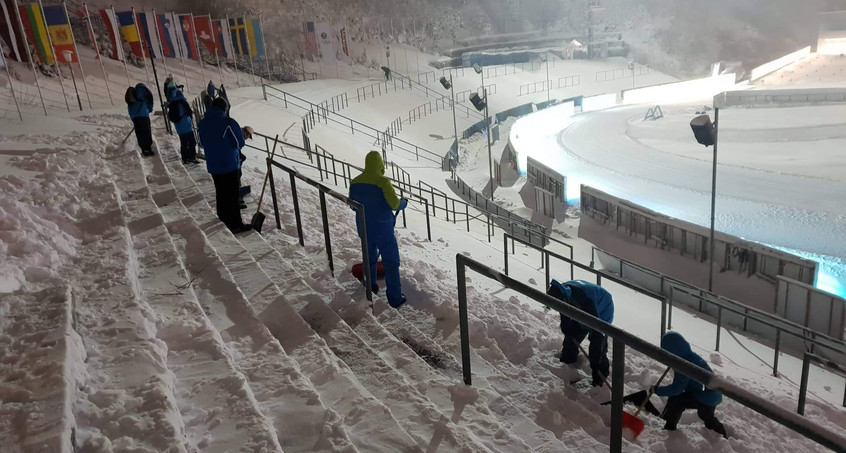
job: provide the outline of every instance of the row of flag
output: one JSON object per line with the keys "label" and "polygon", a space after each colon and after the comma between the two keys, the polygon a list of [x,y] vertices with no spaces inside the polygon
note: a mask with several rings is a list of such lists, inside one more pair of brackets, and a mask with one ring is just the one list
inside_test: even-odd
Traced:
{"label": "row of flag", "polygon": [[[226,59],[232,55],[254,57],[261,57],[266,55],[260,18],[246,17],[214,19],[207,15],[197,16],[186,14],[126,11],[116,12],[112,9],[104,9],[97,11],[107,31],[111,46],[108,57],[123,62],[126,56],[122,43],[127,43],[131,53],[140,58],[186,58],[194,60],[200,60],[200,43],[213,55]],[[4,43],[9,43],[9,56],[18,61],[25,61],[21,57],[30,43],[40,61],[51,66],[56,61],[66,63],[63,50],[72,50],[70,62],[77,63],[79,59],[74,51],[75,44],[65,4],[43,6],[39,3],[19,4],[17,0],[1,0],[6,30],[0,30],[0,36]],[[97,42],[87,8],[76,12],[81,19],[87,20],[93,41]]]}
{"label": "row of flag", "polygon": [[333,63],[339,61],[349,62],[350,58],[350,52],[348,31],[346,26],[334,26],[331,24],[326,23],[304,22],[303,29],[305,44],[304,48],[307,55],[322,57],[323,61],[329,63]]}

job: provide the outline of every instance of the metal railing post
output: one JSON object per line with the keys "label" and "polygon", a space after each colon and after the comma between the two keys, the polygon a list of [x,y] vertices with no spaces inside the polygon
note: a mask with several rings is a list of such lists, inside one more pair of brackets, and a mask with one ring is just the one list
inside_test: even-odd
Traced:
{"label": "metal railing post", "polygon": [[267,170],[270,187],[275,219],[278,230],[281,230],[281,224],[278,206],[277,194],[276,194],[274,178],[272,168],[272,162],[271,158],[267,158]]}
{"label": "metal railing post", "polygon": [[356,209],[357,217],[362,249],[362,262],[364,281],[365,291],[367,300],[372,302],[373,298],[372,293],[372,281],[371,268],[369,264],[369,246],[367,238],[367,232],[365,210],[363,205],[359,205]]}
{"label": "metal railing post", "polygon": [[550,255],[547,253],[543,253],[545,260],[545,284],[544,288],[547,288],[549,286],[551,281],[550,276]]}
{"label": "metal railing post", "polygon": [[623,398],[625,359],[625,344],[620,340],[615,338],[613,341],[612,364],[611,372],[612,376],[611,382],[612,396],[611,421],[611,428],[610,451],[613,453],[622,453],[623,409]]}
{"label": "metal railing post", "polygon": [[[508,238],[506,234],[503,234],[503,247],[504,267],[504,271],[505,275],[509,275],[508,256]],[[513,245],[513,240],[512,243]]]}
{"label": "metal railing post", "polygon": [[424,202],[426,214],[427,238],[430,243],[432,241],[431,234],[431,230],[429,212],[429,206],[428,201],[424,198],[421,200]]}
{"label": "metal railing post", "polygon": [[664,335],[666,333],[667,327],[666,328],[667,322],[667,299],[663,298],[661,302],[661,329],[660,327],[661,339]]}
{"label": "metal railing post", "polygon": [[717,322],[716,343],[715,350],[719,352],[720,344],[721,333],[722,311],[722,307],[721,305],[717,305],[717,309],[718,313],[717,318]]}
{"label": "metal railing post", "polygon": [[319,190],[320,203],[324,234],[325,245],[330,271],[333,276],[335,275],[331,244],[331,239],[328,219],[325,194],[323,190]]}
{"label": "metal railing post", "polygon": [[810,365],[810,354],[805,353],[803,359],[799,395],[797,413],[804,416],[808,384],[809,373]]}
{"label": "metal railing post", "polygon": [[774,351],[773,374],[774,377],[778,377],[778,366],[779,360],[780,350],[781,330],[776,328],[776,337]]}
{"label": "metal railing post", "polygon": [[459,316],[460,337],[462,361],[462,367],[464,382],[467,386],[472,385],[470,354],[469,343],[469,328],[467,308],[466,279],[465,274],[466,268],[460,260],[460,254],[456,255],[457,265],[457,272]]}
{"label": "metal railing post", "polygon": [[293,201],[296,223],[300,246],[304,246],[304,237],[303,230],[300,213],[299,204],[297,196],[296,182],[296,178],[294,173],[289,173],[290,178],[291,192]]}
{"label": "metal railing post", "polygon": [[670,294],[668,298],[668,311],[667,326],[667,330],[672,330],[672,324],[673,302],[673,287],[671,284],[669,290]]}

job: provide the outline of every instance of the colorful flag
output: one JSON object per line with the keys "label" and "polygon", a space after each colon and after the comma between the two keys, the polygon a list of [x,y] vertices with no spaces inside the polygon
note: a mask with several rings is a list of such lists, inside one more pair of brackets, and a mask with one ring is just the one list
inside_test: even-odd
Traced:
{"label": "colorful flag", "polygon": [[260,19],[256,18],[246,19],[246,32],[249,43],[249,56],[264,56],[265,52],[261,26]]}
{"label": "colorful flag", "polygon": [[179,57],[177,49],[178,42],[176,32],[176,28],[173,22],[170,14],[157,14],[156,17],[159,33],[160,41],[164,52],[164,56],[174,58]]}
{"label": "colorful flag", "polygon": [[[71,31],[70,24],[63,5],[51,5],[43,7],[43,13],[52,42],[55,53],[60,63],[76,63],[79,61],[75,49],[75,45],[73,35]],[[70,57],[71,61],[66,61],[65,53],[70,51]]]}
{"label": "colorful flag", "polygon": [[181,46],[183,49],[183,55],[188,58],[194,60],[199,60],[199,50],[194,35],[192,15],[189,14],[177,15],[178,23],[181,30]]}
{"label": "colorful flag", "polygon": [[27,49],[26,43],[23,40],[23,35],[15,17],[13,6],[9,0],[0,0],[0,7],[2,7],[3,15],[6,26],[5,28],[0,28],[0,38],[8,47],[7,56],[17,61],[23,61],[21,50]]}
{"label": "colorful flag", "polygon": [[325,23],[315,23],[315,29],[318,40],[319,48],[321,54],[324,62],[331,63],[336,62],[336,53],[333,41],[332,30],[330,25]]}
{"label": "colorful flag", "polygon": [[122,43],[119,36],[119,30],[118,21],[112,9],[101,9],[99,13],[105,25],[109,35],[111,46],[111,52],[109,56],[113,60],[123,61],[125,57],[123,50]]}
{"label": "colorful flag", "polygon": [[34,44],[39,59],[44,63],[50,65],[54,64],[53,51],[50,49],[47,32],[42,11],[38,4],[34,3],[23,5],[19,5],[19,9],[26,35],[29,41]]}
{"label": "colorful flag", "polygon": [[229,19],[229,25],[232,42],[233,50],[236,55],[244,56],[249,55],[249,43],[247,37],[245,19],[241,17],[239,18]]}
{"label": "colorful flag", "polygon": [[142,49],[142,45],[139,34],[139,30],[135,22],[135,18],[132,11],[116,12],[118,23],[119,23],[124,40],[129,44],[132,54],[133,54],[140,58],[144,58],[144,54]]}
{"label": "colorful flag", "polygon": [[194,29],[198,39],[206,48],[211,55],[214,55],[216,50],[215,37],[212,33],[212,25],[209,15],[193,17]]}
{"label": "colorful flag", "polygon": [[347,30],[345,26],[340,28],[340,40],[343,54],[347,57],[351,56],[350,55],[347,36]]}
{"label": "colorful flag", "polygon": [[143,12],[137,12],[136,16],[138,28],[140,34],[140,38],[144,44],[145,52],[149,58],[152,52],[152,58],[162,58],[158,35],[156,34],[155,21],[154,15]]}
{"label": "colorful flag", "polygon": [[315,56],[319,54],[315,31],[315,26],[314,22],[304,22],[305,49],[306,54]]}
{"label": "colorful flag", "polygon": [[231,35],[228,31],[228,26],[225,19],[217,19],[212,21],[215,32],[215,42],[218,55],[224,58],[228,58],[231,47]]}

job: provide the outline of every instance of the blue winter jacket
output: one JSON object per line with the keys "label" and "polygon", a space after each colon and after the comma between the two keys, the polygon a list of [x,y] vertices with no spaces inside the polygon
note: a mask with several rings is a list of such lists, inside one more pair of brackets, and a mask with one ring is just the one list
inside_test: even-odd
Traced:
{"label": "blue winter jacket", "polygon": [[180,135],[188,133],[193,133],[193,124],[191,116],[188,111],[185,111],[185,107],[182,103],[174,104],[175,101],[185,101],[187,102],[185,97],[181,90],[177,89],[171,92],[171,97],[169,100],[171,103],[169,108],[177,108],[179,111],[179,116],[183,118],[175,124],[176,133]]}
{"label": "blue winter jacket", "polygon": [[[588,313],[596,313],[597,317],[609,324],[613,322],[614,316],[614,307],[612,295],[605,289],[595,284],[581,280],[574,280],[562,283],[552,279],[550,286],[556,288],[566,302]],[[562,329],[567,318],[562,315]]]}
{"label": "blue winter jacket", "polygon": [[[372,151],[366,157],[364,171],[351,182],[349,194],[351,199],[364,205],[368,238],[384,237],[388,235],[393,235],[395,222],[394,211],[403,209],[404,205],[397,196],[390,180],[384,176],[385,167],[380,152]],[[357,226],[360,234],[360,227],[357,220]]]}
{"label": "blue winter jacket", "polygon": [[153,110],[153,96],[149,89],[142,83],[138,83],[135,87],[135,97],[136,101],[128,104],[128,112],[131,119],[142,117],[149,117],[149,115]]}
{"label": "blue winter jacket", "polygon": [[207,169],[210,174],[224,174],[239,170],[241,163],[239,158],[240,150],[246,144],[241,127],[235,120],[227,116],[223,110],[213,107],[206,112],[204,119],[199,122],[198,131],[200,142],[205,151]]}
{"label": "blue winter jacket", "polygon": [[[664,397],[670,397],[680,395],[687,392],[692,393],[699,402],[710,407],[715,407],[721,403],[722,399],[722,395],[717,391],[705,388],[702,384],[678,372],[674,372],[674,381],[669,385],[656,387],[655,394]],[[692,351],[689,343],[685,340],[681,334],[672,331],[667,333],[662,337],[661,344],[662,348],[708,371],[712,371],[705,360],[700,356]]]}
{"label": "blue winter jacket", "polygon": [[206,93],[213,99],[215,98],[217,89],[216,88],[214,84],[210,82],[207,87]]}

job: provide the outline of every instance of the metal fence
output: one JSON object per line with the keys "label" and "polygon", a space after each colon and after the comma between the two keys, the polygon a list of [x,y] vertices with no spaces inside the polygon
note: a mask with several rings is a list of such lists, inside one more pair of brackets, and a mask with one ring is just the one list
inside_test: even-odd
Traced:
{"label": "metal fence", "polygon": [[840,340],[844,340],[844,329],[846,329],[846,299],[820,290],[808,284],[778,275],[778,286],[774,308],[774,312],[783,318]]}
{"label": "metal fence", "polygon": [[[611,338],[612,342],[612,367],[611,386],[612,390],[610,452],[622,452],[623,408],[626,348],[631,348],[664,365],[691,378],[778,423],[828,448],[838,451],[846,451],[846,439],[841,434],[816,424],[744,389],[740,386],[712,373],[636,336],[605,322],[555,298],[537,290],[471,258],[457,253],[456,258],[460,338],[463,377],[465,385],[472,385],[472,376],[470,356],[470,340],[466,273],[468,268],[485,278],[497,281],[505,287],[518,293]],[[595,270],[590,270],[600,279],[604,276]]]}
{"label": "metal fence", "polygon": [[580,75],[572,75],[570,76],[560,77],[557,82],[557,88],[563,88],[576,86],[580,85]]}

